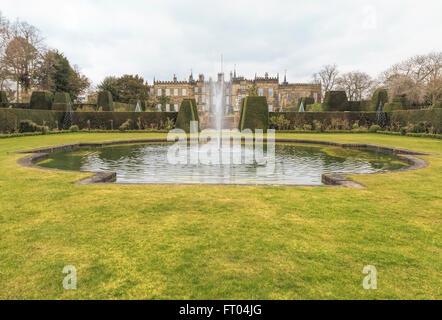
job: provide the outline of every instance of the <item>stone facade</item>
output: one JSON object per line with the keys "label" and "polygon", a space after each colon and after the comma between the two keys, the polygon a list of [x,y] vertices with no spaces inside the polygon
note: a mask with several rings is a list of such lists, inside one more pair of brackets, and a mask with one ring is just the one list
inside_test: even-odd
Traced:
{"label": "stone facade", "polygon": [[[220,87],[212,85],[224,81],[225,99],[224,104],[227,110],[239,111],[241,99],[249,95],[249,90],[251,86],[255,86],[258,92],[258,95],[267,97],[270,112],[271,111],[287,110],[287,108],[296,106],[299,100],[306,97],[311,97],[319,103],[322,99],[321,84],[297,83],[288,83],[285,76],[284,81],[280,83],[279,74],[275,77],[270,77],[266,72],[264,77],[259,77],[255,76],[255,79],[246,79],[245,77],[237,76],[236,72],[230,74],[229,79],[225,79],[224,74],[220,73],[214,82],[211,78],[207,81],[202,73],[196,80],[191,74],[187,81],[178,81],[175,75],[173,81],[155,81],[150,88],[150,94],[154,99],[155,103],[159,109],[174,111],[178,109],[181,103],[184,98],[195,98],[200,112],[208,111],[213,98],[212,89]],[[169,98],[166,107],[160,105],[160,99],[163,94]]]}

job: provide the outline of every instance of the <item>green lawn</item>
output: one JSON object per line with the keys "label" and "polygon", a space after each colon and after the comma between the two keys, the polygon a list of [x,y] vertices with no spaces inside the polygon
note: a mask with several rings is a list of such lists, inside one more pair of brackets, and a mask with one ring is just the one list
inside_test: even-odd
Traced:
{"label": "green lawn", "polygon": [[[160,134],[97,134],[80,133],[72,134],[17,138],[0,140],[0,299],[305,299],[441,299],[441,278],[442,156],[424,156],[431,166],[420,171],[379,175],[358,176],[353,178],[365,185],[368,189],[277,187],[73,185],[88,174],[49,171],[22,167],[16,161],[23,156],[12,152],[40,147],[70,143],[164,137]],[[442,140],[368,134],[282,134],[277,137],[368,143],[392,146],[442,155]],[[367,265],[375,265],[378,271],[378,291],[367,291],[362,288],[363,268]],[[62,288],[63,268],[73,264],[78,270],[78,290],[68,292]]]}

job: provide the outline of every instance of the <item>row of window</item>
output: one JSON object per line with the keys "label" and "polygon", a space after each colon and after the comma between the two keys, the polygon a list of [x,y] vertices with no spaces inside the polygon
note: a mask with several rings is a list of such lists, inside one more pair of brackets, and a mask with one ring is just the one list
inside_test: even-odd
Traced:
{"label": "row of window", "polygon": [[[174,104],[173,107],[173,111],[178,112],[179,110],[179,106],[178,104]],[[171,111],[171,106],[170,104],[166,104],[166,112],[171,112],[172,110]],[[162,111],[162,104],[159,104],[157,105],[158,111]]]}
{"label": "row of window", "polygon": [[[175,88],[174,90],[173,88],[173,95],[175,96],[179,96],[179,89]],[[166,96],[170,96],[171,94],[171,89],[167,88],[166,90],[165,88],[165,94]],[[158,96],[162,96],[163,93],[163,89],[159,88],[161,89],[158,89],[157,94]],[[182,96],[187,96],[187,89],[183,88],[182,91]]]}

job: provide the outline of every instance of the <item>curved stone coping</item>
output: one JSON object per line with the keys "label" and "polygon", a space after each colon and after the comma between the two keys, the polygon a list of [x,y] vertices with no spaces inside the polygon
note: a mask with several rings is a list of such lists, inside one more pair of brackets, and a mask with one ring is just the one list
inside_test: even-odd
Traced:
{"label": "curved stone coping", "polygon": [[[412,165],[409,167],[387,172],[386,173],[412,171],[422,169],[428,166],[428,162],[412,155],[420,155],[433,156],[433,154],[370,144],[360,144],[356,143],[350,144],[325,141],[298,139],[275,139],[275,143],[293,143],[314,144],[336,146],[346,148],[365,148],[373,150],[391,152],[396,154],[399,159]],[[18,154],[33,154],[24,158],[18,160],[18,163],[24,166],[47,170],[67,172],[80,172],[78,171],[57,169],[42,167],[34,164],[47,158],[51,152],[74,150],[83,147],[101,147],[113,145],[151,143],[171,143],[165,139],[143,139],[141,140],[126,140],[96,143],[77,143],[18,152]],[[286,186],[297,187],[341,187],[364,188],[364,186],[338,173],[332,173],[322,175],[323,181],[328,184],[323,186],[311,185],[292,185],[244,184],[206,184],[209,185],[244,186],[278,186],[282,187]],[[94,175],[75,183],[77,184],[95,184],[116,182],[116,172],[88,172]],[[194,186],[203,184],[149,184],[152,185],[185,185]],[[129,185],[150,185],[145,183],[133,183]],[[268,140],[264,138],[264,143]],[[384,173],[374,173],[378,175]],[[198,140],[190,138],[189,140]],[[231,140],[240,140],[234,138]],[[354,176],[359,174],[350,174]],[[246,141],[243,137],[241,140]]]}

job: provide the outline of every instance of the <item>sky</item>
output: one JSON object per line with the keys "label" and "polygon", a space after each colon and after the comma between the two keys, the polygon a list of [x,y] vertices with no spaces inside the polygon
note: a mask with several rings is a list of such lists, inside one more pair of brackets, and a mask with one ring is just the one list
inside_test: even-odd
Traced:
{"label": "sky", "polygon": [[341,73],[356,70],[366,72],[374,77],[393,64],[412,56],[442,50],[442,0],[401,1],[337,0],[237,1],[225,0],[160,1],[124,0],[62,0],[1,0],[0,7],[3,16],[11,20],[18,18],[35,26],[41,31],[47,45],[60,51],[97,85],[106,76],[120,76],[124,74],[138,74],[151,83],[154,77],[158,80],[171,80],[174,74],[181,80],[187,79],[192,69],[195,76],[201,73],[214,77],[221,69],[221,54],[223,58],[223,70],[228,74],[236,66],[237,74],[252,78],[257,74],[262,77],[267,71],[272,77],[279,73],[282,80],[286,69],[289,82],[310,82],[313,74],[327,64],[337,64]]}

